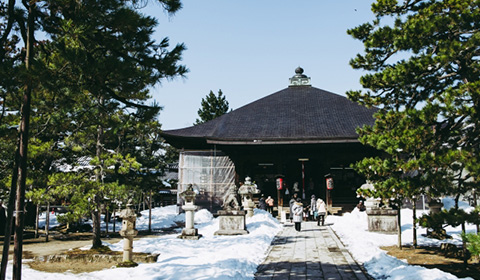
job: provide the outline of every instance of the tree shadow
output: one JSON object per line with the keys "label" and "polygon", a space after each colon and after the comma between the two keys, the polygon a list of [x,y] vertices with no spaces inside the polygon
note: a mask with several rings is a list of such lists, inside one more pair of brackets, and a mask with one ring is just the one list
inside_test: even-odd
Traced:
{"label": "tree shadow", "polygon": [[254,279],[258,280],[273,279],[374,279],[366,274],[359,268],[361,267],[353,268],[347,264],[340,264],[310,261],[305,262],[301,261],[281,261],[277,262],[269,262],[259,265],[255,274]]}

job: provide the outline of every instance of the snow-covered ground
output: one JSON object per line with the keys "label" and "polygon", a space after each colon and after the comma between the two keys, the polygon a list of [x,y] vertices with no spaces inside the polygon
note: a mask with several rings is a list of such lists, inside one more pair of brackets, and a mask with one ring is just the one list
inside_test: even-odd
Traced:
{"label": "snow-covered ground", "polygon": [[[236,236],[215,236],[214,232],[219,228],[218,219],[214,219],[211,213],[206,210],[201,210],[195,213],[196,228],[203,237],[198,240],[185,240],[176,238],[179,233],[159,236],[154,238],[143,238],[133,242],[134,252],[143,252],[160,254],[156,264],[141,264],[134,268],[118,268],[88,273],[77,274],[67,273],[48,273],[32,270],[26,265],[22,266],[22,275],[24,279],[62,280],[79,279],[140,279],[145,280],[152,279],[253,279],[257,267],[263,260],[270,243],[278,232],[282,229],[282,225],[266,211],[256,209],[253,217],[247,219],[247,225],[248,235]],[[163,228],[175,225],[175,221],[184,221],[184,214],[176,215],[176,206],[168,206],[152,210],[152,228]],[[137,219],[137,229],[148,229],[148,211],[142,211],[142,217]],[[104,243],[117,251],[123,251],[123,241],[115,244]],[[51,227],[56,224],[56,215],[50,215]],[[44,225],[45,218],[43,215],[41,225]],[[118,232],[120,228],[119,222],[116,226]],[[11,272],[6,278],[11,280]],[[7,271],[11,271],[11,265]]]}
{"label": "snow-covered ground", "polygon": [[[241,236],[215,236],[214,232],[218,229],[218,221],[206,210],[199,210],[195,216],[196,227],[203,236],[200,240],[186,240],[175,238],[179,234],[164,235],[153,238],[143,238],[134,242],[134,251],[160,254],[156,264],[141,264],[135,268],[118,268],[82,274],[62,273],[46,273],[33,270],[24,264],[22,274],[25,279],[63,279],[67,280],[74,279],[173,279],[252,279],[258,265],[264,260],[270,243],[283,226],[267,212],[256,209],[254,217],[247,219],[247,228],[250,234]],[[405,262],[388,255],[378,247],[397,244],[397,236],[368,232],[366,212],[354,211],[343,216],[329,216],[326,222],[330,224],[357,261],[365,266],[370,275],[378,279],[429,279],[458,279],[457,277],[439,270],[409,265]],[[184,215],[176,215],[176,206],[152,209],[152,228],[165,228],[175,225],[175,221],[184,221]],[[452,240],[439,241],[421,236],[426,231],[420,227],[417,231],[419,245],[440,245],[443,241],[461,245],[460,228],[447,227],[447,233],[453,236]],[[402,213],[402,240],[404,245],[412,244],[412,210],[404,209]],[[148,211],[144,211],[137,221],[137,229],[148,229]],[[123,243],[105,244],[121,252]],[[453,206],[452,200],[446,199],[444,204],[447,209]],[[56,224],[56,216],[50,215],[52,227]],[[466,230],[474,232],[474,225],[469,225]],[[421,215],[422,211],[417,211],[417,217]],[[41,217],[43,225],[45,217]],[[120,222],[116,226],[118,232]]]}
{"label": "snow-covered ground", "polygon": [[[451,279],[460,279],[451,274],[443,272],[437,269],[429,269],[419,266],[409,265],[404,261],[388,255],[378,247],[397,245],[398,239],[397,235],[390,235],[370,232],[368,231],[367,216],[365,212],[360,212],[356,208],[352,213],[348,213],[343,216],[329,216],[326,223],[333,223],[332,227],[337,234],[356,260],[364,265],[370,275],[377,279],[393,279],[397,280],[406,279],[430,280]],[[445,240],[430,239],[421,235],[426,233],[426,228],[417,227],[417,239],[418,245],[423,245],[440,246],[441,243],[452,243],[458,245],[462,244],[461,235],[461,228],[446,227],[446,232],[454,238]],[[410,209],[402,209],[401,213],[402,233],[402,245],[411,245],[413,242],[413,226],[412,219],[413,211]],[[443,200],[444,208],[449,209],[454,205],[453,200],[448,198]],[[467,211],[474,209],[465,203],[459,205]],[[475,232],[475,225],[467,225],[467,232]],[[422,215],[424,211],[417,211],[417,218]]]}

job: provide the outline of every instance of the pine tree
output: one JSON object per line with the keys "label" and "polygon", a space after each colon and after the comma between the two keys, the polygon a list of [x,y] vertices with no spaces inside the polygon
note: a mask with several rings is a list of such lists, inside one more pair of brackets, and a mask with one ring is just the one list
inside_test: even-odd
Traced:
{"label": "pine tree", "polygon": [[[13,279],[21,279],[22,236],[23,230],[23,207],[25,192],[28,146],[30,135],[30,116],[33,93],[40,89],[48,89],[55,95],[61,95],[70,90],[75,93],[69,102],[81,100],[77,96],[88,95],[88,99],[95,101],[95,105],[101,107],[114,101],[132,108],[151,108],[145,103],[150,97],[147,89],[163,79],[169,79],[186,74],[187,69],[178,63],[185,48],[183,44],[179,44],[169,50],[168,37],[156,43],[151,38],[157,23],[155,19],[141,14],[135,8],[137,1],[104,0],[98,1],[24,1],[22,6],[15,6],[16,0],[9,0],[7,6],[1,3],[0,43],[1,81],[0,90],[2,102],[12,108],[15,102],[22,105],[14,109],[21,115],[18,146],[13,165],[11,194],[17,189],[16,207],[20,214],[16,216],[15,246]],[[174,13],[181,7],[180,0],[159,0],[167,12]],[[97,155],[100,154],[103,125],[97,123]],[[35,28],[41,29],[50,41],[35,41]],[[2,258],[1,280],[5,278],[6,258]],[[12,74],[8,78],[16,78],[11,82],[5,82],[4,73]],[[17,85],[18,91],[12,91],[10,85]],[[22,50],[18,56],[12,55],[18,49]],[[21,98],[14,96],[19,92],[23,94]],[[17,34],[21,34],[23,40],[17,39]],[[18,68],[21,75],[14,75]],[[8,250],[8,246],[4,246],[4,252]],[[10,95],[4,94],[7,88]],[[3,113],[0,122],[4,122]],[[109,159],[98,159],[102,162]],[[97,173],[97,181],[101,177]],[[19,47],[24,43],[25,48]],[[95,117],[101,118],[102,114]]]}
{"label": "pine tree", "polygon": [[[371,6],[376,18],[372,23],[365,23],[347,32],[364,43],[365,53],[351,60],[352,68],[370,71],[360,79],[365,91],[352,91],[347,93],[350,99],[366,106],[377,106],[375,126],[359,129],[361,142],[386,152],[386,157],[365,159],[356,165],[357,170],[373,181],[377,191],[375,195],[386,199],[407,197],[412,198],[421,193],[428,192],[435,195],[450,194],[461,195],[478,185],[478,151],[480,129],[479,118],[479,102],[480,70],[478,56],[480,52],[480,11],[479,2],[471,0],[437,1],[378,1]],[[474,183],[470,185],[465,181],[473,177]]]}
{"label": "pine tree", "polygon": [[195,125],[201,124],[214,119],[228,112],[229,108],[229,104],[224,95],[223,97],[223,92],[219,89],[217,97],[212,91],[204,98],[202,98],[201,107],[198,111],[199,119],[197,119]]}

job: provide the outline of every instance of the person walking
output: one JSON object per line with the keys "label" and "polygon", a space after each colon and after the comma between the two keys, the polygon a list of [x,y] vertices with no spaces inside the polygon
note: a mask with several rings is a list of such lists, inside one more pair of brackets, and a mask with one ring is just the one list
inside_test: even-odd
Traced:
{"label": "person walking", "polygon": [[267,205],[263,194],[262,194],[260,199],[259,200],[258,208],[262,210],[266,210],[265,211],[267,210]]}
{"label": "person walking", "polygon": [[310,208],[310,220],[314,221],[318,220],[317,219],[318,210],[316,202],[316,198],[314,194],[311,195]]}
{"label": "person walking", "polygon": [[324,201],[320,198],[318,198],[316,204],[317,209],[318,213],[317,221],[317,225],[320,225],[320,221],[322,226],[324,225],[326,214],[326,206]]}
{"label": "person walking", "polygon": [[296,231],[301,231],[301,224],[303,217],[303,205],[300,198],[297,198],[297,199],[292,208],[293,212],[293,220],[295,224],[295,227]]}
{"label": "person walking", "polygon": [[265,200],[267,207],[267,211],[271,214],[273,214],[274,199],[271,196],[267,196],[269,197]]}
{"label": "person walking", "polygon": [[297,199],[298,195],[297,193],[294,193],[292,197],[289,202],[289,206],[290,210],[289,216],[290,222],[293,222],[293,206]]}

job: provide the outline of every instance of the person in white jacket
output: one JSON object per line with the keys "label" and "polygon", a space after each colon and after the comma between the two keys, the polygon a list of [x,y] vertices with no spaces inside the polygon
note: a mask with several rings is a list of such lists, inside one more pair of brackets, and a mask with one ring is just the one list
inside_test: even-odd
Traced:
{"label": "person in white jacket", "polygon": [[318,213],[317,220],[317,225],[320,225],[320,221],[322,226],[324,225],[326,214],[327,214],[325,202],[320,198],[318,198],[316,204]]}
{"label": "person in white jacket", "polygon": [[297,200],[293,205],[292,209],[293,213],[293,220],[295,224],[295,228],[297,231],[301,231],[301,223],[303,219],[303,205],[300,198],[297,198]]}

